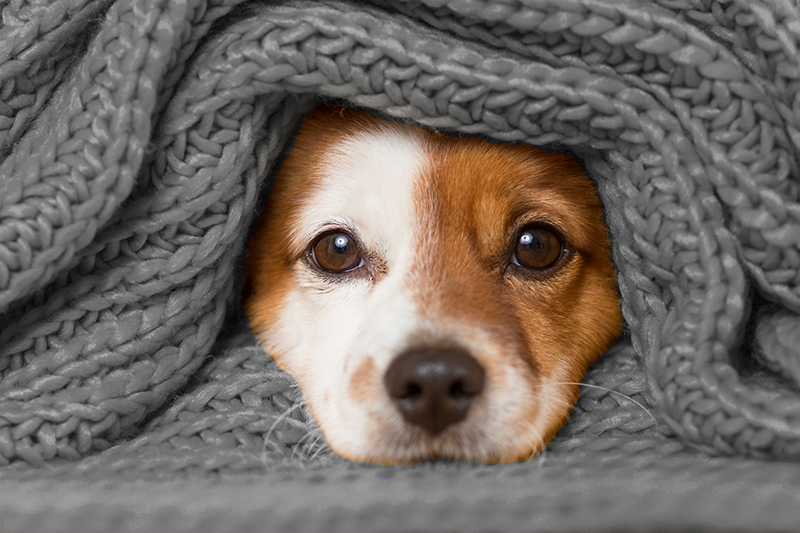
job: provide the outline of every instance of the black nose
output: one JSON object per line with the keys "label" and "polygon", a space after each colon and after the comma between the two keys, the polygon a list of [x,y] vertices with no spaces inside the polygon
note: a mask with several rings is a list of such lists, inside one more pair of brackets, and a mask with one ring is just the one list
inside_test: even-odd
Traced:
{"label": "black nose", "polygon": [[390,365],[384,376],[384,382],[389,394],[406,420],[424,428],[432,435],[437,435],[448,426],[464,419],[472,402],[481,394],[484,385],[485,371],[478,361],[463,349],[457,348],[436,349],[432,348],[406,351],[398,356]]}

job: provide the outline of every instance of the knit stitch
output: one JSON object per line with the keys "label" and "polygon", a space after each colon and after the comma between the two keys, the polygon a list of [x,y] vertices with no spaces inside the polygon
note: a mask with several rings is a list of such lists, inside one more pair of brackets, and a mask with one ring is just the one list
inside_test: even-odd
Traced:
{"label": "knit stitch", "polygon": [[568,446],[663,446],[662,432],[709,453],[796,460],[800,455],[800,409],[797,341],[800,309],[800,69],[797,62],[800,27],[797,3],[672,1],[638,4],[593,1],[465,2],[284,3],[154,2],[9,2],[2,6],[0,185],[0,465],[84,458],[125,470],[142,450],[152,449],[157,465],[188,469],[205,451],[210,469],[244,469],[263,461],[259,452],[310,441],[313,429],[290,379],[256,348],[237,349],[203,365],[223,326],[227,306],[235,305],[237,266],[270,180],[304,114],[320,101],[335,101],[436,130],[569,151],[581,159],[600,192],[611,237],[630,348],[624,342],[589,374],[617,380],[610,389],[632,395],[658,419],[610,393],[586,390],[582,396],[613,404],[593,410],[564,429]]}

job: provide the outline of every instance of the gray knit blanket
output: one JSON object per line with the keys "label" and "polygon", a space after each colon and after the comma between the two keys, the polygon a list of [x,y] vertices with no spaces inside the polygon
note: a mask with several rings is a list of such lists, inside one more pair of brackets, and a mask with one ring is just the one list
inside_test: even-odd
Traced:
{"label": "gray knit blanket", "polygon": [[[797,530],[800,442],[800,9],[793,1],[657,0],[653,2],[376,0],[367,2],[15,0],[0,4],[0,471],[3,481],[2,528],[13,530],[509,529],[588,530],[645,529]],[[257,344],[239,310],[242,260],[251,227],[304,114],[321,102],[345,105],[443,132],[572,152],[583,162],[603,201],[626,325],[624,338],[589,370],[574,415],[542,456],[517,465],[446,464],[387,469],[353,464],[330,454],[293,381]],[[96,481],[124,485],[126,498]],[[492,522],[490,511],[505,506],[504,518]],[[315,511],[299,505],[314,493]],[[242,512],[220,516],[220,506]],[[613,482],[612,471],[631,481]]]}

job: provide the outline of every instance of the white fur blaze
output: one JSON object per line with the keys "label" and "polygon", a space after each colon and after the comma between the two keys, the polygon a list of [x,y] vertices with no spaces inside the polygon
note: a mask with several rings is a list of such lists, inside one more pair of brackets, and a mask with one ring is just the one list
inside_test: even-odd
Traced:
{"label": "white fur blaze", "polygon": [[401,278],[413,256],[415,233],[419,231],[412,193],[425,161],[421,139],[395,129],[382,130],[344,138],[321,158],[316,194],[304,200],[296,217],[297,225],[290,229],[290,239],[302,248],[328,227],[346,228],[353,232],[365,248],[376,254],[386,267],[386,272],[380,281],[364,279],[332,284],[321,283],[300,261],[292,268],[295,284],[284,303],[275,326],[264,333],[276,351],[283,354],[282,364],[297,378],[312,411],[330,444],[342,454],[356,453],[368,446],[370,413],[378,404],[367,405],[355,401],[348,391],[348,376],[367,358],[371,358],[377,369],[385,369],[404,342],[418,328],[415,304],[402,296]]}

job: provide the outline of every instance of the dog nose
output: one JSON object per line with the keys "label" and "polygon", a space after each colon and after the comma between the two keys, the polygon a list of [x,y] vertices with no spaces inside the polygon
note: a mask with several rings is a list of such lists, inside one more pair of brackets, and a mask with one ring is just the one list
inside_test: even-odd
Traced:
{"label": "dog nose", "polygon": [[436,348],[410,350],[402,353],[391,363],[384,376],[384,382],[389,394],[406,420],[422,427],[430,434],[435,436],[443,431],[447,426],[457,423],[465,418],[472,402],[480,395],[484,387],[485,371],[479,362],[465,350],[458,348],[434,349]]}

